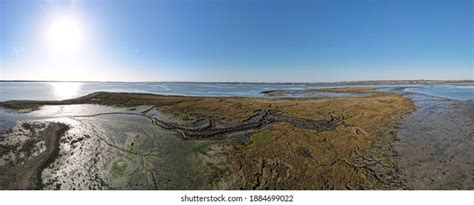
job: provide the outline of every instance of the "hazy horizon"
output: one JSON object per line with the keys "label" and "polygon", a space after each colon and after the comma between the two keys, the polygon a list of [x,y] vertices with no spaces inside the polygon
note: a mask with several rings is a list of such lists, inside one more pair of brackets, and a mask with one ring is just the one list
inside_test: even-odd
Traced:
{"label": "hazy horizon", "polygon": [[329,83],[327,84],[340,83],[377,82],[392,82],[411,81],[415,81],[428,82],[432,81],[451,82],[463,82],[465,81],[474,82],[474,79],[445,80],[443,79],[405,79],[399,80],[401,79],[389,80],[367,80],[345,81],[301,81],[297,82],[285,81],[114,81],[92,80],[22,80],[0,79],[0,82],[70,82],[93,83],[226,83],[231,84],[235,83],[250,84],[322,84]]}
{"label": "hazy horizon", "polygon": [[473,2],[467,0],[363,1],[347,0],[285,1],[242,1],[232,0],[218,1],[204,0],[192,2],[183,0],[171,1],[79,1],[63,0],[53,1],[8,0],[0,2],[0,80],[63,81],[176,82],[229,82],[304,83],[391,80],[474,80],[473,61]]}

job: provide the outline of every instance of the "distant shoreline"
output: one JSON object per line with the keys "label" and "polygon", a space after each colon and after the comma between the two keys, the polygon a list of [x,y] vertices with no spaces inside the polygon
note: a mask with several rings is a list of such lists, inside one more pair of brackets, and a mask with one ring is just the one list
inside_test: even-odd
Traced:
{"label": "distant shoreline", "polygon": [[269,84],[292,85],[372,85],[379,85],[386,84],[390,85],[395,84],[457,84],[474,85],[474,80],[378,80],[356,81],[348,81],[326,82],[210,82],[188,81],[53,81],[31,80],[0,80],[0,83],[5,82],[68,82],[91,83],[195,83],[218,84]]}

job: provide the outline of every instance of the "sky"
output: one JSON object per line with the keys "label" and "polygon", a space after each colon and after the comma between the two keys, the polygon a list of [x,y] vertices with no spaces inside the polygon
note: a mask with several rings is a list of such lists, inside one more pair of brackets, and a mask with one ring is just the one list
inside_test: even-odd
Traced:
{"label": "sky", "polygon": [[433,79],[446,80],[474,79],[473,1],[467,0],[277,0],[134,0],[70,0],[66,1],[0,0],[0,80],[141,81],[286,82],[322,82],[372,80]]}

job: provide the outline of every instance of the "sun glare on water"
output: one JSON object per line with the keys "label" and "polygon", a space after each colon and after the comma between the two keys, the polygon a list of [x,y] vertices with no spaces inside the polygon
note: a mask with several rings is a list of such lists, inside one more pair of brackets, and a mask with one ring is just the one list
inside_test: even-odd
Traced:
{"label": "sun glare on water", "polygon": [[54,97],[59,100],[60,100],[77,97],[79,94],[80,89],[82,85],[82,83],[76,82],[52,82],[51,81],[50,86],[52,86],[53,92]]}

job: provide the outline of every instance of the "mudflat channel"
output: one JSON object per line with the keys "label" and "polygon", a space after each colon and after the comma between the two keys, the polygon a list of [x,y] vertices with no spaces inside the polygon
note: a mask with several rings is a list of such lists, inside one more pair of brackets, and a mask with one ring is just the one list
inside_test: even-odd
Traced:
{"label": "mudflat channel", "polygon": [[[303,91],[306,98],[281,97],[269,99],[230,97],[198,97],[166,96],[146,94],[98,92],[74,99],[59,101],[7,101],[0,104],[10,115],[15,115],[15,125],[0,135],[1,162],[0,189],[233,189],[388,189],[421,188],[410,184],[408,151],[394,148],[404,145],[410,122],[420,110],[418,101],[410,96],[398,93],[378,92],[373,88],[358,87]],[[14,173],[41,173],[35,177],[40,182],[27,186],[22,184],[31,174],[14,175]],[[47,141],[52,136],[59,136],[59,143],[55,144]],[[43,158],[48,160],[40,166],[34,166],[34,162],[38,162]],[[57,153],[52,155],[50,147],[56,147]],[[459,132],[468,135],[469,129]],[[286,94],[275,90],[277,95]],[[459,171],[467,171],[463,166]],[[292,91],[291,95],[300,95]]]}

